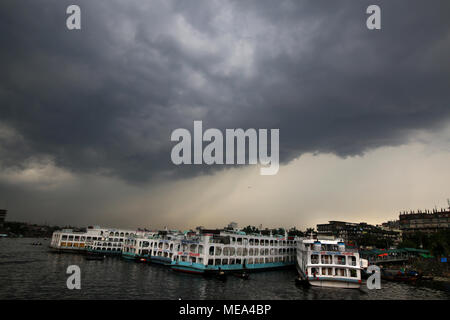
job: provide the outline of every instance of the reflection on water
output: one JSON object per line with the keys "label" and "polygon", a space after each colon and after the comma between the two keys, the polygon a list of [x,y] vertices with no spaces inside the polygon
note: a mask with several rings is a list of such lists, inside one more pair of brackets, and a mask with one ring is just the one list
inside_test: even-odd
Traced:
{"label": "reflection on water", "polygon": [[[296,270],[271,271],[251,274],[250,280],[242,280],[231,276],[225,283],[212,278],[173,272],[167,267],[125,261],[118,258],[108,258],[103,261],[86,261],[82,255],[74,254],[57,254],[49,252],[45,241],[42,246],[32,246],[33,239],[0,239],[0,299],[180,299],[318,299],[450,299],[449,288],[439,288],[430,284],[413,286],[399,283],[382,282],[382,290],[368,290],[365,286],[360,290],[321,288],[304,288],[295,284]],[[81,290],[68,290],[66,286],[67,277],[66,272],[67,267],[73,264],[81,267]]]}

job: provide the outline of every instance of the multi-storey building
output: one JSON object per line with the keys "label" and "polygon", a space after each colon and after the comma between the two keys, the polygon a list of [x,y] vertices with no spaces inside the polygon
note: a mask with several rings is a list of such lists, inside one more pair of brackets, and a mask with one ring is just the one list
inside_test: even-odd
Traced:
{"label": "multi-storey building", "polygon": [[397,242],[399,238],[400,233],[396,231],[391,230],[387,230],[383,228],[376,226],[371,225],[364,222],[357,223],[353,223],[340,221],[329,221],[328,224],[317,224],[318,236],[332,236],[337,238],[341,238],[348,242],[354,242],[358,243],[364,238],[370,237],[375,238],[379,240],[386,240],[393,243]]}
{"label": "multi-storey building", "polygon": [[448,229],[450,225],[450,208],[448,209],[444,209],[438,210],[436,209],[423,211],[419,210],[415,212],[414,211],[406,212],[401,212],[399,217],[400,225],[400,229],[405,235],[414,233],[418,232],[429,233],[433,233],[444,229]]}

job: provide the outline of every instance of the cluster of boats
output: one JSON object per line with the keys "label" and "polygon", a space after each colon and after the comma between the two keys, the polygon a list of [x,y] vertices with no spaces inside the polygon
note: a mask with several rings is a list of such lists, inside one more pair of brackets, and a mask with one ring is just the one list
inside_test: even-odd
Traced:
{"label": "cluster of boats", "polygon": [[86,232],[76,232],[67,229],[53,232],[50,249],[60,252],[84,252],[88,260],[100,260],[109,255],[116,255],[128,260],[165,265],[174,271],[223,277],[229,273],[247,279],[249,272],[287,268],[296,266],[300,280],[314,286],[330,287],[359,288],[361,284],[361,271],[364,266],[364,260],[359,257],[358,251],[347,247],[341,239],[322,239],[300,238],[286,235],[274,235],[250,234],[234,229],[200,229],[194,232],[183,232],[165,230],[156,232],[123,230],[94,227],[88,227]]}

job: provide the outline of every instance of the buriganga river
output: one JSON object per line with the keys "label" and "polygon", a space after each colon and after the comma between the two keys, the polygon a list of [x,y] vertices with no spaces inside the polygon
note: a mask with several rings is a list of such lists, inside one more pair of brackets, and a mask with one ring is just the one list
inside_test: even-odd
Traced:
{"label": "buriganga river", "polygon": [[[414,285],[382,281],[381,290],[368,290],[364,284],[361,290],[321,288],[305,288],[295,284],[296,273],[295,269],[252,273],[249,280],[244,280],[231,276],[225,281],[195,275],[176,273],[167,267],[123,260],[118,257],[111,257],[101,261],[87,261],[82,254],[61,254],[49,252],[49,240],[24,238],[18,239],[2,238],[0,242],[0,299],[210,299],[295,299],[299,300],[336,299],[408,299],[450,299],[450,286],[427,281]],[[67,275],[66,270],[69,265],[78,265],[81,270],[81,290],[69,290],[66,285]],[[30,245],[35,241],[42,242],[41,246]]]}

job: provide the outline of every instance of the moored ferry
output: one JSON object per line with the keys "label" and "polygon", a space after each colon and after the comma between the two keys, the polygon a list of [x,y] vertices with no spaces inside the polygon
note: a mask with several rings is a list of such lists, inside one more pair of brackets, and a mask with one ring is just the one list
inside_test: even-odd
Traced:
{"label": "moored ferry", "polygon": [[201,230],[199,234],[189,237],[187,237],[177,244],[173,259],[171,263],[171,267],[174,271],[178,271],[199,274],[223,272],[244,271],[252,271],[274,269],[289,267],[294,265],[295,261],[296,239],[293,237],[255,235],[245,234],[244,232],[233,230]]}
{"label": "moored ferry", "polygon": [[305,281],[311,285],[323,287],[354,288],[360,288],[361,282],[361,262],[358,251],[355,249],[347,248],[344,242],[340,239],[305,239],[298,240],[297,247],[297,256],[296,267],[301,280]]}
{"label": "moored ferry", "polygon": [[55,231],[52,236],[50,247],[53,251],[62,252],[84,252],[88,251],[93,253],[116,254],[117,252],[120,254],[122,245],[125,239],[130,236],[139,233],[136,231],[102,228],[97,226],[88,226],[85,232],[79,232],[72,229],[66,229]]}
{"label": "moored ferry", "polygon": [[152,253],[152,243],[151,239],[155,236],[156,232],[145,232],[144,234],[134,235],[131,236],[126,239],[125,240],[122,247],[122,258],[129,260],[133,260],[145,262],[150,261],[149,259]]}

